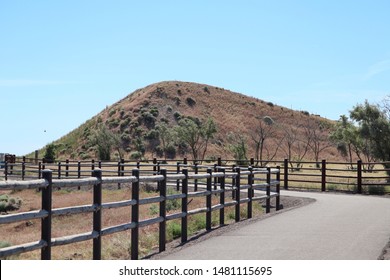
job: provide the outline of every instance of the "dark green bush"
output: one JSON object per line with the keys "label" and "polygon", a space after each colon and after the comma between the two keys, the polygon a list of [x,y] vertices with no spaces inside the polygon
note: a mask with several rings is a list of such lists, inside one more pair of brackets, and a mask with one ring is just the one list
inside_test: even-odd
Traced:
{"label": "dark green bush", "polygon": [[167,239],[170,240],[179,238],[181,235],[181,225],[178,223],[174,221],[167,224]]}
{"label": "dark green bush", "polygon": [[154,150],[156,154],[156,156],[160,158],[164,156],[164,152],[162,147],[160,146],[156,146]]}
{"label": "dark green bush", "polygon": [[179,112],[175,112],[173,116],[174,116],[175,120],[179,121],[182,117],[181,113]]}
{"label": "dark green bush", "polygon": [[159,115],[159,111],[157,107],[153,106],[155,107],[151,107],[149,111],[154,117],[157,117]]}
{"label": "dark green bush", "polygon": [[267,102],[267,106],[268,104],[271,108],[272,107],[275,105],[271,102]]}
{"label": "dark green bush", "polygon": [[11,197],[7,195],[1,195],[0,198],[0,212],[4,212],[17,210],[21,208],[20,207],[22,203],[21,199],[13,197]]}
{"label": "dark green bush", "polygon": [[369,186],[368,189],[368,193],[371,195],[384,195],[385,193],[385,187],[383,186]]}
{"label": "dark green bush", "polygon": [[141,152],[137,151],[133,152],[130,154],[130,159],[135,160],[142,159],[142,155],[143,156]]}
{"label": "dark green bush", "polygon": [[153,129],[149,131],[145,136],[146,139],[149,140],[157,140],[159,137],[159,132],[157,130]]}
{"label": "dark green bush", "polygon": [[186,99],[187,104],[191,107],[195,106],[196,102],[193,98],[189,97]]}
{"label": "dark green bush", "polygon": [[44,156],[45,162],[50,163],[54,162],[55,160],[55,154],[56,146],[54,144],[50,144],[46,146],[46,151]]}
{"label": "dark green bush", "polygon": [[116,112],[116,109],[111,109],[109,112],[109,117],[113,116]]}
{"label": "dark green bush", "polygon": [[174,159],[176,156],[176,146],[172,144],[169,144],[165,149],[165,151],[167,158],[172,159]]}

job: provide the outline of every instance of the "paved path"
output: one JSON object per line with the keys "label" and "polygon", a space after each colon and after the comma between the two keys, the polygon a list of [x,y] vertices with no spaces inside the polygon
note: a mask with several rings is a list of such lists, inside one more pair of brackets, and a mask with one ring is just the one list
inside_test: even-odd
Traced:
{"label": "paved path", "polygon": [[322,259],[335,260],[347,260],[360,259],[364,260],[377,259],[390,238],[390,199],[386,198],[355,195],[320,193],[312,193],[283,191],[282,195],[314,198],[316,201],[306,206],[291,210],[253,223],[193,245],[165,257],[165,259],[180,259],[184,260],[193,259],[257,259],[280,260],[318,260]]}

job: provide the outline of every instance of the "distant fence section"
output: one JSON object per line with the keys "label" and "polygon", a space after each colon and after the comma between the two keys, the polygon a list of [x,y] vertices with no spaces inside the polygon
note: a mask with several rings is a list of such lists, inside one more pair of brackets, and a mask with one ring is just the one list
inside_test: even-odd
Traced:
{"label": "distant fence section", "polygon": [[[21,162],[7,163],[5,167],[5,180],[0,181],[0,190],[13,190],[38,189],[41,193],[42,207],[38,210],[0,216],[0,225],[37,219],[41,219],[41,239],[34,242],[12,246],[0,249],[0,258],[36,250],[41,250],[41,259],[51,259],[51,247],[60,246],[93,239],[93,259],[101,259],[102,253],[102,237],[108,235],[124,231],[131,231],[131,259],[139,259],[139,231],[142,227],[157,224],[159,228],[159,252],[165,251],[166,245],[166,222],[177,219],[181,220],[181,242],[185,243],[188,239],[188,216],[203,213],[206,217],[206,230],[210,230],[212,226],[212,211],[219,211],[219,225],[225,224],[225,208],[234,206],[235,212],[235,222],[240,221],[241,205],[247,205],[247,218],[252,218],[252,202],[265,200],[266,213],[270,213],[271,205],[271,198],[275,198],[275,207],[278,211],[280,207],[280,168],[262,168],[214,165],[210,166],[194,164],[188,164],[186,160],[175,164],[160,163],[156,160],[151,163],[127,163],[121,160],[117,163],[89,162],[59,162],[54,164],[32,163],[25,159]],[[92,227],[90,231],[74,235],[52,238],[52,218],[61,215],[75,215],[84,213],[92,213]],[[93,204],[81,205],[53,209],[52,196],[53,190],[60,188],[79,188],[83,186],[93,186]],[[106,209],[122,208],[120,207],[131,207],[131,216],[128,223],[102,228],[102,215]],[[102,189],[104,185],[118,185],[118,189],[123,184],[131,184],[131,197],[123,201],[104,203],[102,199]],[[146,220],[140,220],[139,206],[153,203],[158,204],[159,208],[157,216]],[[140,183],[152,182],[157,183],[159,195],[152,197],[140,198]],[[193,197],[205,197],[205,207],[188,210],[188,200]],[[181,200],[181,211],[173,214],[167,213],[166,204],[168,200]],[[167,188],[177,188],[176,194],[167,195]],[[212,195],[220,196],[218,204],[212,204]],[[232,200],[224,199],[227,192],[232,194]]]}
{"label": "distant fence section", "polygon": [[[308,161],[304,162],[290,161],[286,159],[282,161],[267,161],[266,165],[272,167],[281,166],[281,184],[284,189],[298,189],[328,191],[342,191],[356,193],[363,193],[382,194],[390,191],[390,169],[384,168],[385,165],[390,166],[390,162],[366,163],[361,161],[351,162],[331,162],[324,160],[317,162]],[[12,162],[7,162],[2,163],[4,180],[21,180],[38,179],[42,178],[42,170],[49,169],[53,171],[53,178],[60,179],[82,178],[90,175],[91,170],[98,168],[102,170],[104,176],[125,176],[131,174],[133,168],[137,168],[151,174],[155,174],[162,168],[167,168],[179,173],[183,166],[187,166],[193,169],[195,173],[202,168],[201,164],[194,163],[189,161],[185,158],[179,161],[154,159],[149,161],[129,161],[121,160],[117,162],[87,161],[74,161],[68,160],[51,163],[46,163],[35,159],[17,158]],[[218,166],[223,166],[225,169],[232,170],[237,166],[243,166],[262,167],[260,162],[253,159],[237,161],[218,158],[213,162],[205,162],[206,165],[213,164],[212,168],[215,173]]]}

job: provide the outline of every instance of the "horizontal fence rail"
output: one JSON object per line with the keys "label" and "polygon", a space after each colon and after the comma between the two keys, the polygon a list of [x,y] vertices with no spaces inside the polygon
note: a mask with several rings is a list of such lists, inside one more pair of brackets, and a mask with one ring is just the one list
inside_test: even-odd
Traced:
{"label": "horizontal fence rail", "polygon": [[[108,235],[124,231],[131,231],[131,259],[139,259],[139,228],[155,224],[159,225],[159,252],[165,251],[166,245],[166,222],[175,219],[181,219],[181,242],[188,242],[188,216],[202,213],[206,214],[206,230],[210,230],[212,222],[211,215],[213,211],[219,211],[219,224],[224,225],[224,212],[227,207],[235,207],[235,222],[240,221],[240,212],[242,203],[247,205],[247,217],[252,218],[252,202],[265,199],[266,214],[270,212],[271,206],[271,198],[276,198],[276,210],[280,210],[280,168],[269,168],[235,167],[229,170],[225,167],[219,166],[203,166],[191,167],[177,163],[174,167],[179,169],[168,170],[165,166],[150,165],[151,171],[133,168],[130,175],[126,174],[120,165],[120,176],[110,177],[103,177],[103,170],[97,167],[92,169],[92,177],[78,178],[62,178],[49,169],[40,170],[40,179],[20,181],[0,181],[0,190],[10,190],[39,189],[41,193],[42,206],[39,210],[0,216],[0,225],[5,224],[36,219],[41,220],[41,239],[34,242],[12,246],[0,249],[0,258],[36,250],[41,250],[41,259],[51,259],[51,248],[89,240],[93,240],[93,259],[101,259],[102,247],[102,237]],[[92,213],[93,225],[91,231],[68,236],[52,238],[52,218],[61,215],[76,215],[83,213]],[[62,187],[76,188],[93,185],[93,203],[89,205],[82,205],[53,209],[53,190]],[[102,187],[109,184],[131,184],[131,196],[128,200],[104,203],[102,199]],[[120,208],[123,207],[131,207],[131,219],[127,223],[106,227],[102,227],[102,214],[107,209]],[[159,216],[140,221],[139,206],[153,203],[159,203]],[[140,183],[153,182],[158,184],[159,195],[154,197],[140,198]],[[206,207],[188,210],[188,200],[194,197],[206,197]],[[173,214],[167,213],[166,202],[175,199],[181,200],[181,211]],[[166,195],[168,187],[178,188],[179,194]],[[212,195],[219,195],[219,204],[212,205]],[[230,201],[225,200],[225,192],[231,193],[234,199]]]}

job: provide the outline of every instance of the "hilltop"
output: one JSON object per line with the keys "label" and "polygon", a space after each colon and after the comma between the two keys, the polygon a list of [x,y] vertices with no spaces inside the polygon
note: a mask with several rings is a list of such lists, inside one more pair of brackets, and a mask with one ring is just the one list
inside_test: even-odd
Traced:
{"label": "hilltop", "polygon": [[[158,154],[159,140],[155,129],[162,123],[171,128],[177,126],[180,119],[189,118],[199,123],[211,118],[217,126],[217,132],[210,144],[205,158],[214,158],[220,156],[226,158],[234,158],[230,146],[240,136],[247,141],[247,157],[255,157],[256,146],[251,136],[256,133],[256,129],[269,129],[263,119],[271,120],[273,128],[269,138],[265,140],[264,155],[271,155],[277,150],[276,160],[287,157],[288,138],[301,136],[308,132],[308,127],[316,131],[320,146],[331,146],[327,138],[333,122],[305,111],[296,111],[259,99],[211,85],[176,81],[169,81],[152,84],[137,90],[122,99],[111,106],[107,106],[104,110],[68,134],[53,143],[56,145],[56,159],[85,159],[97,157],[96,150],[91,143],[91,137],[98,128],[104,125],[121,139],[123,146],[122,156],[126,159],[134,157],[134,151],[139,151],[141,144],[143,156],[149,158]],[[334,159],[339,157],[335,147],[328,147],[326,151],[326,159]],[[293,142],[295,153],[302,153],[303,140]],[[304,159],[310,160],[314,159],[314,152],[309,149]],[[191,154],[184,149],[183,153],[176,152],[176,158],[186,155],[191,159]],[[41,149],[39,154],[42,158],[45,149]]]}

